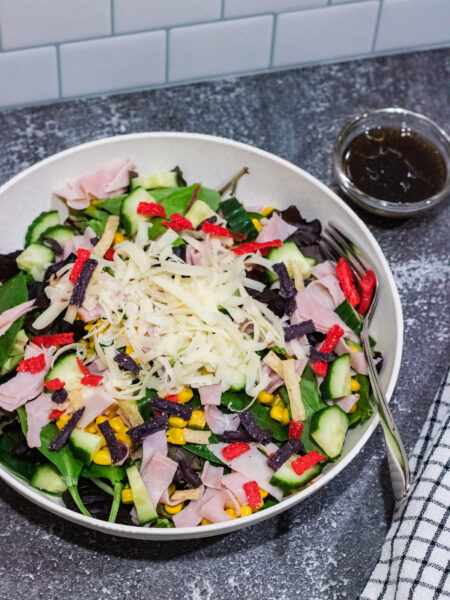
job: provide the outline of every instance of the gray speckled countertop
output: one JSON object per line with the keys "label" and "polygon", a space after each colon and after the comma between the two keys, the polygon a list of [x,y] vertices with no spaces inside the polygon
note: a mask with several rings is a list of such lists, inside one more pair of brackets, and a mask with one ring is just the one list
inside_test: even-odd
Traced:
{"label": "gray speckled countertop", "polygon": [[[138,542],[108,537],[71,524],[40,510],[0,482],[0,597],[11,600],[107,598],[217,600],[244,599],[251,600],[332,600],[357,598],[379,555],[392,511],[382,433],[378,429],[358,457],[329,485],[303,503],[272,520],[227,536],[173,543]],[[60,150],[97,138],[131,132],[166,130],[201,132],[233,138],[266,149],[302,167],[329,184],[331,147],[341,126],[354,114],[373,108],[395,105],[425,113],[450,131],[449,95],[450,53],[444,50],[366,60],[117,96],[90,99],[0,113],[0,183],[30,165]],[[444,288],[448,280],[448,209],[443,206],[426,216],[401,222],[389,222],[361,213],[384,250],[400,289],[405,321],[404,358],[392,406],[408,450],[412,448],[446,368],[448,357],[448,336],[443,328],[448,318]]]}

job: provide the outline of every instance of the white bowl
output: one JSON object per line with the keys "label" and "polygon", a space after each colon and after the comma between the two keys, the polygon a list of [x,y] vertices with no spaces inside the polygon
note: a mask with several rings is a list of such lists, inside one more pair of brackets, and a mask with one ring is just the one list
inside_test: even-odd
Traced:
{"label": "white bowl", "polygon": [[[33,218],[56,202],[51,193],[66,181],[96,169],[100,164],[110,159],[128,157],[135,161],[140,174],[162,171],[179,164],[188,182],[200,182],[209,187],[218,189],[244,166],[248,166],[251,173],[242,179],[239,185],[239,197],[255,204],[285,208],[294,203],[307,219],[319,218],[324,226],[331,219],[368,253],[379,275],[381,294],[371,330],[385,359],[381,380],[388,399],[392,396],[398,374],[403,346],[403,323],[400,299],[389,267],[378,244],[366,226],[341,199],[316,179],[296,166],[267,152],[233,141],[212,136],[184,133],[142,133],[103,139],[78,146],[44,160],[21,173],[0,188],[0,202],[2,218],[0,222],[0,252],[8,252],[22,247],[26,230]],[[335,463],[327,466],[322,477],[312,485],[272,507],[247,517],[212,525],[179,529],[155,529],[113,524],[83,516],[64,507],[61,501],[39,492],[0,467],[0,477],[23,496],[53,513],[78,524],[110,534],[137,539],[166,540],[197,538],[227,533],[268,519],[295,505],[331,482],[360,451],[378,424],[378,417],[374,416],[369,422],[349,432],[341,458]]]}

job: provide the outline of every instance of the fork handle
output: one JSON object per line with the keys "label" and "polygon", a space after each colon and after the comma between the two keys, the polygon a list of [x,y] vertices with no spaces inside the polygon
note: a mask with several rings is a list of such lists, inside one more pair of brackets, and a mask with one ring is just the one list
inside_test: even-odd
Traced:
{"label": "fork handle", "polygon": [[404,500],[408,495],[411,483],[409,464],[407,455],[405,451],[401,437],[381,387],[375,365],[373,359],[368,333],[364,327],[361,335],[364,352],[368,366],[369,376],[373,392],[373,395],[380,420],[385,436],[390,474],[394,496],[397,502]]}

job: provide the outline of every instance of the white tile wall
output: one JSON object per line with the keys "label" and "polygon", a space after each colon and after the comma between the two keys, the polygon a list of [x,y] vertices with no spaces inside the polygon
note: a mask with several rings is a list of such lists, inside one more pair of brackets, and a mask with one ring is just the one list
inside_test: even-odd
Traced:
{"label": "white tile wall", "polygon": [[450,0],[384,0],[380,21],[376,49],[382,51],[413,46],[450,43]]}
{"label": "white tile wall", "polygon": [[142,33],[106,39],[66,44],[61,46],[60,53],[62,80],[62,96],[71,96],[104,92],[160,84],[165,81],[166,47],[165,32],[159,32]]}
{"label": "white tile wall", "polygon": [[224,21],[212,24],[178,28],[171,30],[169,40],[169,81],[177,81],[247,71],[264,69],[269,67],[273,24],[273,16],[266,15],[249,19],[241,19],[230,21]]}
{"label": "white tile wall", "polygon": [[3,48],[8,49],[61,42],[107,35],[111,34],[110,0],[0,0],[0,25]]}
{"label": "white tile wall", "polygon": [[268,12],[277,12],[292,11],[301,9],[328,5],[328,0],[224,0],[224,15],[226,18],[231,17],[246,16],[254,14],[260,14]]}
{"label": "white tile wall", "polygon": [[369,53],[372,49],[379,5],[379,1],[368,1],[360,3],[351,3],[343,5],[280,15],[277,20],[274,56],[273,64],[278,67],[300,63],[305,63]]}
{"label": "white tile wall", "polygon": [[0,105],[5,106],[9,105],[39,102],[58,98],[58,82],[56,48],[52,47],[44,47],[36,49],[0,53]]}
{"label": "white tile wall", "polygon": [[63,98],[157,86],[227,75],[271,70],[363,56],[440,46],[450,46],[450,0],[0,0],[0,108]]}
{"label": "white tile wall", "polygon": [[215,20],[220,19],[222,0],[114,0],[114,28],[117,33],[121,33],[158,28]]}

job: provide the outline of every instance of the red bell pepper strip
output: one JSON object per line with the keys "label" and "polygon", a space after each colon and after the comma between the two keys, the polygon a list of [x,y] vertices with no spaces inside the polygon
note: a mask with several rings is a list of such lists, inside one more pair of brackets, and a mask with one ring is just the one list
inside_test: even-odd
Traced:
{"label": "red bell pepper strip", "polygon": [[254,510],[261,508],[262,503],[262,499],[258,483],[255,481],[251,481],[244,484],[243,485],[244,490],[246,494],[250,507]]}
{"label": "red bell pepper strip", "polygon": [[242,454],[250,450],[249,444],[242,442],[236,442],[225,446],[222,450],[222,455],[224,456],[225,460],[230,461],[236,458]]}
{"label": "red bell pepper strip", "polygon": [[66,383],[58,378],[56,378],[51,380],[44,382],[44,387],[51,390],[59,390],[63,388],[64,387]]}
{"label": "red bell pepper strip", "polygon": [[80,274],[85,261],[90,257],[90,251],[86,249],[80,248],[77,253],[77,258],[73,266],[69,276],[69,281],[76,282]]}
{"label": "red bell pepper strip", "polygon": [[173,213],[170,217],[170,221],[162,221],[162,225],[171,229],[177,231],[185,229],[190,230],[194,230],[192,223],[187,219],[181,215],[177,213]]}
{"label": "red bell pepper strip", "polygon": [[173,402],[179,402],[178,395],[168,395],[170,396],[166,396],[165,400],[167,400]]}
{"label": "red bell pepper strip", "polygon": [[260,243],[256,242],[250,242],[241,244],[236,247],[231,249],[235,254],[239,255],[261,251],[275,247],[282,247],[282,242],[279,238],[274,240]]}
{"label": "red bell pepper strip", "polygon": [[[330,329],[327,334],[326,338],[319,349],[319,352],[329,353],[333,351],[339,340],[344,334],[344,330],[337,324],[334,324]],[[327,372],[327,368],[328,366],[326,362],[319,361],[315,361],[313,367],[315,372],[320,375],[325,376]]]}
{"label": "red bell pepper strip", "polygon": [[291,467],[297,475],[301,475],[307,470],[313,466],[317,464],[326,458],[326,456],[320,454],[317,450],[313,450],[307,454],[298,458],[291,463]]}
{"label": "red bell pepper strip", "polygon": [[22,372],[28,372],[32,374],[35,374],[43,371],[45,367],[45,356],[43,352],[42,354],[20,361],[15,371]]}
{"label": "red bell pepper strip", "polygon": [[114,247],[111,247],[105,252],[104,257],[107,260],[112,261],[115,253],[115,251]]}
{"label": "red bell pepper strip", "polygon": [[165,208],[160,204],[155,203],[151,202],[139,202],[137,210],[137,214],[142,215],[149,216],[153,217],[153,216],[165,218],[166,214]]}
{"label": "red bell pepper strip", "polygon": [[342,288],[344,295],[353,308],[357,306],[360,300],[359,294],[354,284],[354,277],[350,267],[345,258],[341,258],[338,262],[336,268],[336,272],[337,276]]}
{"label": "red bell pepper strip", "polygon": [[372,298],[376,283],[376,278],[375,273],[371,270],[367,270],[363,277],[360,279],[361,297],[360,303],[358,309],[357,308],[359,314],[365,314],[369,308],[371,303]]}
{"label": "red bell pepper strip", "polygon": [[89,373],[89,374],[84,376],[81,380],[82,385],[93,387],[97,387],[100,383],[104,376],[100,375],[96,375],[92,374]]}
{"label": "red bell pepper strip", "polygon": [[301,439],[302,434],[303,430],[303,423],[292,420],[289,424],[289,426],[288,435],[289,439]]}
{"label": "red bell pepper strip", "polygon": [[232,234],[224,227],[206,221],[202,223],[201,229],[204,233],[209,234],[215,236],[233,238]]}
{"label": "red bell pepper strip", "polygon": [[83,374],[86,375],[90,375],[90,373],[88,369],[78,357],[76,359],[78,366]]}
{"label": "red bell pepper strip", "polygon": [[73,333],[63,333],[59,334],[38,336],[32,339],[31,342],[40,347],[48,348],[54,346],[58,346],[68,344],[74,342]]}
{"label": "red bell pepper strip", "polygon": [[67,410],[59,410],[55,409],[49,414],[49,418],[51,421],[59,419],[66,411]]}

